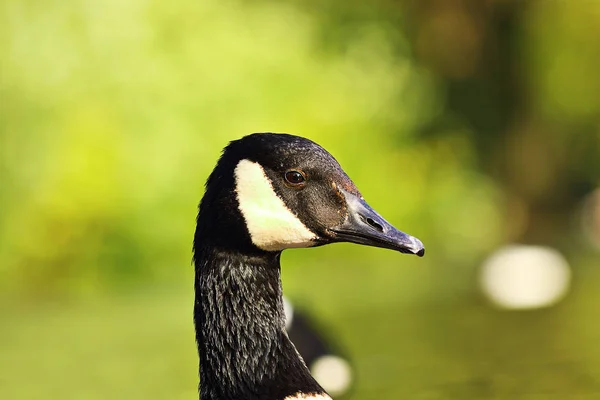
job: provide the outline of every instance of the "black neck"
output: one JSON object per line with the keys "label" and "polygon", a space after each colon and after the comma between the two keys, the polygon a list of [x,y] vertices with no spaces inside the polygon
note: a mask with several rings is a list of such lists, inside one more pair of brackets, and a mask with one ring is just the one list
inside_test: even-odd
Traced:
{"label": "black neck", "polygon": [[214,248],[196,247],[195,252],[195,265],[196,269],[194,318],[196,329],[196,336],[200,358],[200,400],[278,400],[297,393],[325,393],[312,377],[285,332],[280,275],[279,253],[256,253],[252,255],[244,255],[223,249],[219,251]]}

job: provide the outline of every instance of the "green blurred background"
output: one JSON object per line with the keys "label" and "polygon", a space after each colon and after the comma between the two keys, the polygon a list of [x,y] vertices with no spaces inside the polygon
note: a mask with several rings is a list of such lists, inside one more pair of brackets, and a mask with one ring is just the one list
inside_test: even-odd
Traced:
{"label": "green blurred background", "polygon": [[[256,131],[290,132],[316,140],[337,158],[373,207],[398,227],[422,239],[428,251],[424,259],[382,250],[342,244],[283,253],[284,292],[315,319],[353,361],[357,382],[348,399],[599,399],[600,395],[600,193],[595,191],[600,183],[600,1],[508,0],[243,1],[36,1],[0,0],[0,399],[196,399],[197,361],[192,322],[193,272],[190,262],[196,208],[206,179],[226,142]],[[537,310],[513,310],[491,302],[479,285],[483,262],[498,248],[513,243],[549,246],[561,252],[569,263],[571,284],[565,297]]]}

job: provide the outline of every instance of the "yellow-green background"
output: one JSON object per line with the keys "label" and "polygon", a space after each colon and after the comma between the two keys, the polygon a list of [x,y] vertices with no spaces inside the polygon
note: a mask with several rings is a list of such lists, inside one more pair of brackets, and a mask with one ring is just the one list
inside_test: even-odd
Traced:
{"label": "yellow-green background", "polygon": [[[334,154],[373,207],[398,227],[422,239],[428,252],[423,260],[379,249],[342,245],[283,253],[284,292],[310,313],[351,359],[358,375],[351,399],[600,399],[600,264],[598,255],[580,228],[582,200],[598,185],[600,173],[600,2],[592,0],[388,1],[141,1],[0,1],[0,399],[195,399],[197,359],[192,326],[193,270],[190,263],[195,214],[205,181],[225,143],[248,133],[262,131],[288,132],[312,138]],[[553,308],[529,312],[500,311],[489,305],[477,288],[477,267],[496,247],[512,242],[551,245],[564,252],[574,270],[570,296]]]}

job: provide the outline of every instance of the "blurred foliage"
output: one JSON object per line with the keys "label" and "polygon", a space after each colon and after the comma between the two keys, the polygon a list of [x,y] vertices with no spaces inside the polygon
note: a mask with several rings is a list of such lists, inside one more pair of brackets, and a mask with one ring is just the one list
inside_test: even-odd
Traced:
{"label": "blurred foliage", "polygon": [[[482,252],[498,240],[497,194],[492,183],[475,170],[473,147],[460,129],[424,145],[415,141],[416,129],[437,107],[431,79],[407,57],[395,55],[383,29],[371,25],[342,52],[325,53],[315,44],[316,18],[287,4],[222,2],[184,3],[177,8],[158,2],[105,3],[101,6],[80,2],[38,4],[4,0],[0,22],[2,85],[1,125],[3,186],[1,201],[1,261],[4,288],[36,296],[73,290],[85,293],[104,283],[110,285],[144,276],[161,280],[187,275],[196,203],[202,195],[202,185],[226,141],[254,131],[284,131],[305,135],[322,144],[337,156],[365,193],[390,218],[430,241],[436,241],[457,259]],[[458,244],[477,235],[476,220],[490,220],[489,234],[466,249]]]}
{"label": "blurred foliage", "polygon": [[[375,386],[359,387],[360,398],[400,396],[433,382],[440,369],[425,369],[420,381],[409,359],[395,369],[392,358],[406,351],[424,363],[437,355],[422,349],[433,343],[455,378],[444,378],[449,386],[475,371],[479,358],[462,358],[470,340],[445,348],[444,332],[455,329],[488,335],[495,326],[509,344],[511,329],[499,327],[499,316],[466,306],[452,310],[452,323],[434,322],[445,310],[398,311],[409,303],[470,298],[478,262],[499,244],[515,241],[557,245],[571,256],[584,247],[576,219],[583,197],[600,184],[600,1],[459,0],[344,2],[337,0],[313,1],[114,1],[105,2],[0,0],[0,296],[6,309],[61,299],[96,299],[99,292],[131,290],[131,286],[170,285],[192,289],[191,244],[197,204],[203,193],[203,184],[226,142],[256,131],[290,132],[316,140],[337,158],[371,204],[398,227],[422,239],[429,254],[420,261],[382,250],[343,245],[284,253],[285,292],[342,330],[355,320],[366,322],[348,339],[360,365],[387,364],[388,378],[363,371]],[[16,363],[30,336],[46,323],[54,328],[47,342],[60,350],[61,326],[76,327],[67,338],[96,331],[99,337],[130,320],[119,314],[85,321],[85,311],[70,308],[38,314],[35,309],[5,316],[13,327],[5,332],[0,350]],[[583,296],[572,314],[548,314],[519,345],[536,340],[535,328],[550,336],[529,357],[556,356],[564,336],[580,327],[596,298]],[[140,316],[130,324],[145,327],[140,319],[153,317],[157,302],[136,301],[122,313]],[[73,363],[104,354],[107,371],[119,363],[119,351],[129,343],[108,352],[83,353]],[[376,384],[393,386],[396,372],[414,378],[412,385],[388,393]],[[149,347],[171,340],[180,333],[157,329]],[[179,316],[180,300],[156,311],[156,318]],[[25,360],[61,358],[33,347]],[[598,277],[573,256],[576,276]],[[592,380],[598,378],[597,356],[584,369]],[[457,398],[484,398],[446,387]],[[583,355],[576,336],[567,344]],[[403,346],[393,342],[395,333],[404,340],[415,339]],[[401,328],[403,315],[418,327]],[[483,392],[509,378],[499,375]],[[556,329],[555,321],[565,322],[572,330]],[[430,327],[441,332],[420,340]],[[435,389],[421,398],[442,398]],[[493,352],[493,339],[480,349]],[[521,326],[517,316],[506,327]],[[177,362],[189,363],[190,351]],[[391,315],[390,325],[376,326]]]}

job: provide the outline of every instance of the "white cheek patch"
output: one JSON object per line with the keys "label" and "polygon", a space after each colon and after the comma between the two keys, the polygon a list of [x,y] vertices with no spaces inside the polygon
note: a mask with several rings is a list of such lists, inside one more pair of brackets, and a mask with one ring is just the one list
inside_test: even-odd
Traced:
{"label": "white cheek patch", "polygon": [[260,165],[254,162],[244,159],[239,162],[235,169],[236,190],[239,209],[245,221],[253,244],[259,248],[268,251],[279,251],[287,248],[304,247],[312,246],[316,237],[286,206],[282,199],[276,194],[269,179]]}
{"label": "white cheek patch", "polygon": [[332,400],[331,397],[325,394],[307,394],[299,392],[300,393],[298,393],[294,395],[288,396],[283,400]]}

